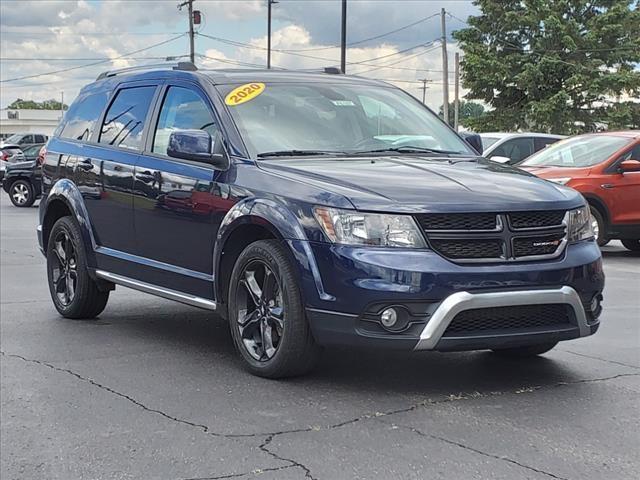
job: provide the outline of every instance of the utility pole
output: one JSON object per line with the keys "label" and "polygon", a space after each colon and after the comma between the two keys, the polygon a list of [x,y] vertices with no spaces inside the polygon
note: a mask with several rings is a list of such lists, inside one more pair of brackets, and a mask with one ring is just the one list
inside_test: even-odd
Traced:
{"label": "utility pole", "polygon": [[267,0],[268,4],[268,22],[267,45],[267,68],[270,69],[271,67],[271,43],[272,21],[272,5],[279,2],[275,0]]}
{"label": "utility pole", "polygon": [[341,69],[343,74],[346,73],[346,46],[347,24],[347,0],[342,0],[342,10],[341,41]]}
{"label": "utility pole", "polygon": [[454,129],[458,132],[459,124],[459,106],[460,108],[459,99],[459,85],[460,75],[459,56],[459,52],[455,52],[455,73],[454,102]]}
{"label": "utility pole", "polygon": [[417,80],[423,83],[422,87],[418,87],[422,90],[422,103],[426,105],[426,95],[427,85],[429,82],[430,84],[432,80],[426,79],[427,78]]}
{"label": "utility pole", "polygon": [[445,8],[441,8],[441,33],[442,55],[443,83],[443,120],[449,125],[448,109],[449,105],[449,94],[448,71],[447,37],[446,32],[446,26],[445,17],[446,13]]}
{"label": "utility pole", "polygon": [[193,2],[195,0],[186,0],[179,4],[177,9],[182,10],[182,7],[186,6],[188,7],[189,25],[190,52],[190,61],[195,64],[194,30]]}

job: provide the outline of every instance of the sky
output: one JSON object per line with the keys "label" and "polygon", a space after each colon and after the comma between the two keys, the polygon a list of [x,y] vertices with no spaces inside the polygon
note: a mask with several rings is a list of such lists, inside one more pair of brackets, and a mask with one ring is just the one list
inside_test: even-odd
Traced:
{"label": "sky", "polygon": [[[178,0],[1,0],[0,7],[0,106],[4,108],[16,98],[40,100],[61,97],[61,91],[67,104],[75,97],[82,86],[93,81],[103,70],[164,62],[168,56],[188,60],[188,20],[186,9],[178,10]],[[446,18],[449,43],[450,97],[453,101],[453,58],[457,48],[450,36],[451,32],[464,27],[467,17],[478,13],[471,1],[393,0],[348,0],[347,44],[352,44],[347,51],[347,72],[390,81],[421,99],[421,79],[429,79],[426,100],[428,105],[437,110],[442,103],[442,62],[440,38],[440,8],[444,7],[449,13]],[[198,66],[209,68],[243,68],[266,65],[267,0],[194,0],[194,9],[202,11],[203,20],[195,40]],[[272,48],[273,67],[293,69],[318,69],[339,64],[341,0],[280,0],[273,7]]]}

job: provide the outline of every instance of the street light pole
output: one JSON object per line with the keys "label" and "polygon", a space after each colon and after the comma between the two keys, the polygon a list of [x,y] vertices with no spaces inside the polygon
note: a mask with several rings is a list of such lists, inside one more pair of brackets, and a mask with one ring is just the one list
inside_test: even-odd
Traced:
{"label": "street light pole", "polygon": [[441,10],[441,32],[442,54],[443,83],[443,120],[448,124],[450,123],[448,114],[449,108],[449,94],[448,71],[448,61],[447,44],[446,25],[445,18],[446,12],[443,7]]}
{"label": "street light pole", "polygon": [[188,6],[189,26],[190,53],[190,59],[191,63],[195,63],[194,28],[193,3],[194,0],[186,0],[178,5],[178,9],[181,10],[183,6]]}
{"label": "street light pole", "polygon": [[267,36],[267,68],[270,69],[271,67],[271,45],[272,23],[272,5],[279,3],[275,0],[267,0],[268,4],[268,26],[267,31],[268,29]]}
{"label": "street light pole", "polygon": [[343,74],[346,73],[346,49],[347,21],[347,0],[342,0],[342,7],[341,44],[341,69]]}

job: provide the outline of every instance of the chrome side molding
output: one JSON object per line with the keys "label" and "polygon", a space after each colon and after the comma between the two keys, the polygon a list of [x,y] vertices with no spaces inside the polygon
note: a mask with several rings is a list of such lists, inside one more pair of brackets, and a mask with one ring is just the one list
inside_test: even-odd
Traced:
{"label": "chrome side molding", "polygon": [[590,333],[585,312],[578,294],[572,287],[565,286],[558,289],[507,291],[502,291],[473,294],[465,291],[455,293],[446,298],[435,311],[421,333],[420,338],[413,350],[430,350],[435,348],[452,320],[460,312],[471,309],[540,304],[566,304],[573,308],[581,337]]}
{"label": "chrome side molding", "polygon": [[216,310],[216,302],[189,294],[169,289],[116,274],[101,270],[96,270],[95,273],[99,278],[113,283],[119,285],[137,290],[146,293],[193,306],[209,310]]}

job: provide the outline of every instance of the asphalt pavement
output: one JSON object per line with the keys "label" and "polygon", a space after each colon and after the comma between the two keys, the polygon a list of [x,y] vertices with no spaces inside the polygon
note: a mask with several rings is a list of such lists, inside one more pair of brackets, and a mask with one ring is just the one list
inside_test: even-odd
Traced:
{"label": "asphalt pavement", "polygon": [[0,196],[0,345],[1,349],[0,476],[3,480],[24,479],[285,479],[636,479],[640,468],[640,258],[615,242],[604,248],[604,264],[607,280],[601,329],[595,336],[563,343],[542,357],[523,361],[499,359],[487,352],[394,354],[346,349],[327,350],[317,371],[303,378],[283,381],[264,380],[245,373],[235,352],[226,323],[207,312],[117,287],[106,310],[96,321],[63,320],[54,309],[47,289],[44,259],[38,250],[36,238],[37,208],[13,208],[4,192]]}

